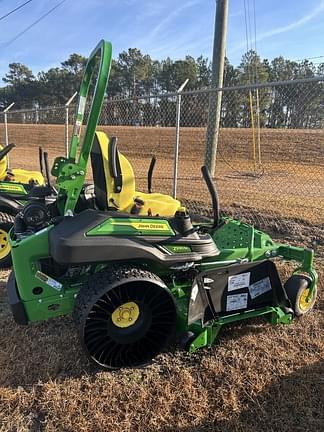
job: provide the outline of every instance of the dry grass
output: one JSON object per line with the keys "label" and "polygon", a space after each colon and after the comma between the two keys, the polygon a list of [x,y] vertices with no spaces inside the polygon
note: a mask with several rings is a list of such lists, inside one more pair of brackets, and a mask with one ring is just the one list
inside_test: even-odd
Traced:
{"label": "dry grass", "polygon": [[[324,342],[323,337],[324,317],[324,269],[323,248],[316,263],[320,275],[319,298],[313,312],[290,325],[273,327],[259,319],[232,326],[224,330],[218,344],[192,355],[174,350],[160,355],[148,368],[105,373],[93,370],[86,361],[80,349],[73,323],[68,317],[25,327],[16,326],[10,314],[5,299],[5,283],[8,273],[2,271],[0,289],[0,431],[20,432],[25,431],[87,431],[132,432],[136,431],[195,432],[205,431],[238,432],[265,431],[282,432],[318,432],[324,430]],[[221,176],[223,199],[242,202],[242,198],[257,211],[278,211],[279,215],[299,217],[302,212],[304,221],[314,213],[319,221],[319,232],[323,233],[322,221],[323,203],[318,200],[323,183],[319,183],[313,194],[300,199],[300,188],[306,188],[308,167],[299,166],[298,174],[294,163],[281,165],[278,161],[269,165],[268,176],[257,184],[250,179],[228,177],[225,171]],[[26,167],[36,168],[35,155],[26,144],[11,160],[20,164],[23,158]],[[294,233],[297,239],[304,234],[303,243],[309,243],[313,235],[297,219]],[[187,181],[179,184],[185,195],[195,192],[195,183],[191,181],[189,190]],[[279,197],[274,191],[280,183],[288,192]],[[52,156],[58,152],[55,144],[47,146]],[[171,161],[162,159],[161,166],[164,171]],[[289,275],[289,265],[282,268],[283,276]],[[189,157],[187,169],[191,170],[192,162]],[[301,143],[300,139],[291,134],[292,139]],[[247,191],[255,183],[252,195]],[[158,170],[155,184],[160,183]],[[297,201],[291,199],[290,193],[294,194]],[[192,160],[196,153],[193,147]],[[321,170],[322,160],[317,166]],[[199,189],[196,196],[201,198]]]}
{"label": "dry grass", "polygon": [[[68,317],[21,328],[15,324],[5,304],[5,281],[7,274],[3,271],[0,292],[0,371],[0,431],[154,431],[307,431],[321,432],[324,426],[324,368],[323,311],[324,305],[323,286],[324,274],[323,261],[317,261],[321,279],[318,302],[314,311],[291,325],[273,327],[261,320],[246,322],[226,329],[216,346],[191,355],[177,351],[161,354],[152,365],[144,369],[126,370],[111,373],[97,372],[90,367],[81,352],[72,321]],[[283,267],[283,274],[288,275],[289,267]]]}

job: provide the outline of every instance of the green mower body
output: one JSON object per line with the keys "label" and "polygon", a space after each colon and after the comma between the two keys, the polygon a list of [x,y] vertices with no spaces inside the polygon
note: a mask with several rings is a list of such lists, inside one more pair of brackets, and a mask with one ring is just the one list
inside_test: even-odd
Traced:
{"label": "green mower body", "polygon": [[[88,209],[76,214],[75,209],[84,181],[90,152],[108,80],[111,58],[111,45],[103,40],[91,54],[81,86],[79,103],[69,158],[56,158],[51,174],[56,175],[59,188],[56,204],[57,216],[51,217],[38,211],[24,223],[26,228],[9,232],[12,250],[13,270],[8,281],[8,297],[15,320],[22,325],[72,313],[77,323],[82,345],[89,358],[99,366],[112,369],[146,364],[167,346],[174,336],[181,346],[190,351],[213,344],[223,325],[252,317],[265,316],[274,324],[289,324],[293,318],[310,310],[316,298],[317,275],[313,268],[313,251],[274,242],[270,236],[248,225],[232,219],[215,217],[213,224],[193,224],[185,209],[180,208],[173,217],[138,216],[108,210]],[[81,128],[89,87],[98,56],[100,60],[99,70],[83,144],[79,149]],[[277,270],[277,261],[296,261],[296,269],[288,280],[282,283]],[[210,189],[211,178],[205,180]],[[214,193],[214,211],[217,199]]]}
{"label": "green mower body", "polygon": [[[51,225],[31,236],[19,240],[11,239],[14,269],[8,283],[9,300],[16,320],[20,325],[73,313],[81,300],[90,294],[94,295],[88,306],[92,308],[81,326],[81,340],[85,339],[87,330],[84,326],[87,322],[93,330],[103,331],[102,342],[115,344],[114,350],[125,349],[118,336],[111,342],[101,324],[104,319],[110,320],[115,310],[122,307],[120,320],[132,318],[126,304],[133,303],[139,308],[138,313],[140,318],[146,306],[145,297],[153,302],[156,288],[164,289],[163,301],[155,304],[157,319],[161,319],[160,330],[164,336],[155,348],[154,355],[163,349],[171,336],[176,334],[185,348],[191,351],[212,344],[224,324],[266,314],[273,324],[289,324],[295,314],[296,305],[292,303],[281,281],[273,260],[292,260],[300,263],[295,274],[307,275],[310,306],[316,292],[317,276],[312,267],[313,255],[312,251],[276,243],[266,234],[250,226],[231,219],[224,219],[218,228],[208,231],[204,228],[190,229],[190,233],[178,232],[179,222],[183,215],[170,219],[137,218],[106,212],[87,210],[74,217],[67,217],[56,225]],[[132,352],[131,341],[125,355],[94,353],[101,347],[85,344],[86,350],[93,360],[106,367],[132,366],[142,364],[149,360],[153,354],[147,351],[157,337],[153,327],[152,334],[136,348],[139,354]],[[116,328],[121,334],[135,332],[135,337],[139,329],[131,327]],[[164,316],[164,303],[170,302],[169,308]],[[98,280],[102,283],[102,291],[97,292]],[[147,287],[144,295],[140,291],[140,285]],[[149,310],[150,320],[154,319],[154,310]],[[118,293],[122,287],[127,291]]]}

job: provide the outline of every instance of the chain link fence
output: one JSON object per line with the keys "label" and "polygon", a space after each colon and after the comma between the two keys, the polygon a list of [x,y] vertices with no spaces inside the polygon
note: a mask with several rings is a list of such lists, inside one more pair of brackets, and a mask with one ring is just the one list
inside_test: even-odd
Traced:
{"label": "chain link fence", "polygon": [[[256,226],[298,239],[305,237],[305,241],[324,238],[324,91],[324,76],[309,79],[233,87],[222,89],[222,107],[216,165],[215,180],[219,194],[223,213],[239,218]],[[103,106],[98,129],[118,138],[120,151],[130,159],[135,171],[138,190],[147,190],[147,172],[151,158],[155,154],[157,161],[153,181],[154,191],[171,194],[176,192],[177,196],[193,213],[206,215],[211,214],[211,201],[199,171],[205,160],[206,129],[211,92],[220,90],[187,91],[129,99],[108,99]],[[16,143],[19,150],[17,165],[36,168],[36,147],[42,144],[53,158],[65,152],[65,138],[66,106],[8,112],[9,141]],[[70,106],[69,115],[71,135],[75,107]]]}

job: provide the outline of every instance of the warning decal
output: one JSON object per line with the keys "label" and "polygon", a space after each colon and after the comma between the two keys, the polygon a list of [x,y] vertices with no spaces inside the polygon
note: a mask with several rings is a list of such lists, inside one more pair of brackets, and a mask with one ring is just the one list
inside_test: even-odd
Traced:
{"label": "warning decal", "polygon": [[250,272],[245,272],[247,273],[242,273],[237,275],[233,275],[228,277],[228,291],[232,291],[248,287],[250,283]]}
{"label": "warning decal", "polygon": [[41,271],[37,271],[35,275],[38,279],[45,283],[52,288],[59,291],[62,289],[63,285],[59,282],[43,273]]}
{"label": "warning decal", "polygon": [[231,311],[235,310],[244,309],[247,307],[248,295],[248,293],[241,293],[243,294],[228,295],[227,298],[226,311]]}
{"label": "warning decal", "polygon": [[260,280],[261,281],[256,282],[249,286],[249,291],[251,298],[252,299],[253,299],[265,293],[266,292],[271,291],[272,287],[271,285],[270,278],[268,277],[265,278]]}

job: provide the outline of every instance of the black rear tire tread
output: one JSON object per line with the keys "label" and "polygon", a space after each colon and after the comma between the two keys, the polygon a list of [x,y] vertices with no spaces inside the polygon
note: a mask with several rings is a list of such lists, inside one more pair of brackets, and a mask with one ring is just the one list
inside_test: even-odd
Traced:
{"label": "black rear tire tread", "polygon": [[[120,366],[111,366],[96,362],[89,353],[85,340],[85,335],[84,331],[86,321],[92,308],[96,302],[104,296],[109,291],[132,282],[141,280],[147,283],[151,283],[154,290],[154,284],[158,287],[166,287],[161,279],[149,271],[127,265],[118,266],[114,265],[106,269],[91,276],[82,287],[76,299],[73,317],[79,329],[79,336],[84,350],[92,363],[108,369],[115,369]],[[174,304],[174,326],[170,329],[170,333],[163,347],[164,348],[172,337],[175,331],[176,315],[176,308],[173,297],[170,292],[169,294]],[[136,367],[147,364],[150,359],[140,364],[135,364]],[[126,367],[133,366],[128,364]]]}
{"label": "black rear tire tread", "polygon": [[125,265],[126,266],[114,266],[109,267],[108,271],[103,271],[96,273],[88,279],[86,283],[82,286],[76,299],[73,317],[76,323],[80,324],[82,321],[85,313],[88,314],[89,305],[102,296],[107,291],[107,286],[123,279],[138,278],[147,278],[152,280],[152,282],[161,282],[161,279],[152,273],[141,269]]}
{"label": "black rear tire tread", "polygon": [[[15,217],[12,215],[2,212],[0,212],[0,228],[8,233],[9,231],[12,227],[13,226]],[[0,269],[5,269],[11,267],[12,265],[11,253],[10,253],[5,257],[1,259],[0,260]]]}

